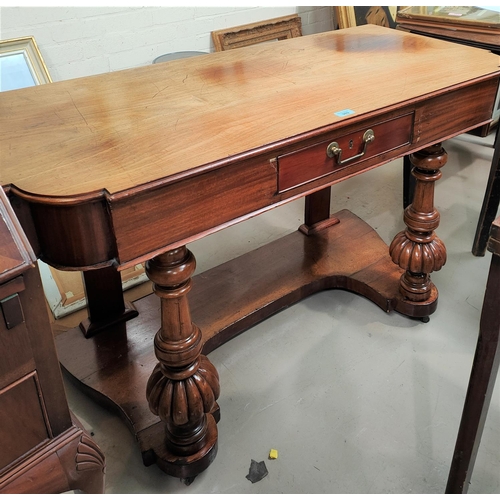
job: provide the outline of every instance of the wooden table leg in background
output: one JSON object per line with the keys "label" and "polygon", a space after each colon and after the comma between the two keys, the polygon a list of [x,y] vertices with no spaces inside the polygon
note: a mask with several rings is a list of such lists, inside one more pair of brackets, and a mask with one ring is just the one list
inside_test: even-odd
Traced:
{"label": "wooden table leg in background", "polygon": [[[404,270],[400,282],[400,293],[405,299],[402,309],[397,310],[414,317],[412,305],[433,304],[433,311],[437,305],[437,290],[430,280],[430,273],[439,270],[446,263],[446,250],[442,241],[436,236],[434,231],[438,227],[440,218],[439,212],[434,207],[434,184],[442,175],[439,169],[447,162],[447,154],[439,143],[409,156],[413,165],[412,174],[415,179],[415,190],[412,204],[405,209],[404,220],[407,228],[396,235],[389,249],[392,260]],[[422,321],[428,321],[428,317],[423,317]]]}
{"label": "wooden table leg in background", "polygon": [[414,192],[415,186],[415,179],[411,173],[413,167],[408,154],[403,157],[403,206],[404,210],[407,206],[409,206],[413,199]]}
{"label": "wooden table leg in background", "polygon": [[457,438],[452,460],[446,489],[446,493],[467,493],[474,465],[498,372],[500,360],[499,344],[500,324],[500,309],[499,305],[500,289],[500,218],[497,225],[493,225],[488,247],[493,253],[483,303],[480,321],[479,335]]}
{"label": "wooden table leg in background", "polygon": [[185,480],[188,484],[213,461],[217,452],[217,432],[218,406],[216,402],[220,392],[218,373],[206,356],[202,355],[203,341],[200,329],[192,323],[187,295],[192,286],[191,277],[194,272],[196,264],[193,254],[184,246],[155,257],[147,262],[146,271],[148,276],[154,284],[154,292],[161,300],[161,326],[155,337],[154,344],[155,355],[158,361],[147,383],[146,397],[152,412],[160,418],[164,425],[165,436],[160,448],[153,449],[157,465],[168,474]]}
{"label": "wooden table leg in background", "polygon": [[330,214],[331,188],[329,187],[313,193],[305,197],[304,223],[299,227],[299,231],[306,235],[310,235],[339,223],[339,219]]}
{"label": "wooden table leg in background", "polygon": [[83,271],[83,276],[87,301],[87,306],[89,317],[80,323],[80,327],[86,338],[91,337],[99,332],[104,330],[111,326],[136,317],[138,313],[132,304],[124,300],[122,287],[121,274],[115,267],[110,266],[93,270]]}
{"label": "wooden table leg in background", "polygon": [[309,195],[305,197],[305,207],[304,224],[307,226],[313,226],[313,225],[329,218],[330,214],[331,188],[328,187]]}
{"label": "wooden table leg in background", "polygon": [[500,126],[498,126],[494,143],[494,152],[486,189],[475,235],[472,251],[473,255],[478,256],[484,256],[492,222],[495,218],[497,214],[500,201]]}

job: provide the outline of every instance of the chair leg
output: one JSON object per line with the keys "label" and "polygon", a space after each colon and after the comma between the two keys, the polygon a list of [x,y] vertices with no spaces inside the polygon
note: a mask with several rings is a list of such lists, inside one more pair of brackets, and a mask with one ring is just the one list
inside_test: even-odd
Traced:
{"label": "chair leg", "polygon": [[489,233],[491,225],[496,216],[500,201],[500,127],[498,125],[494,143],[494,152],[488,180],[476,232],[472,249],[473,256],[484,256],[486,248]]}
{"label": "chair leg", "polygon": [[500,295],[500,255],[493,254],[485,294],[481,316],[479,335],[461,420],[445,493],[467,493],[468,488],[483,430],[500,362],[499,338],[500,326],[500,310],[498,302]]}

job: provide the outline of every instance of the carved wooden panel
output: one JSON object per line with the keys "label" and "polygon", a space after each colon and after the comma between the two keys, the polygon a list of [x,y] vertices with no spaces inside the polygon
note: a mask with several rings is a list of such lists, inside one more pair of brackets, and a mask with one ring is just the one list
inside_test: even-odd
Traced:
{"label": "carved wooden panel", "polygon": [[285,16],[254,23],[213,31],[212,36],[215,48],[217,52],[275,40],[280,40],[302,36],[301,23],[301,18],[296,14]]}

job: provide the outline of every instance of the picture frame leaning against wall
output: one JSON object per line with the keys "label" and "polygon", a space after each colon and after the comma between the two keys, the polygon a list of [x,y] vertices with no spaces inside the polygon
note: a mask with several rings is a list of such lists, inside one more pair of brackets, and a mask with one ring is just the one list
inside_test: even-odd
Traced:
{"label": "picture frame leaning against wall", "polygon": [[405,8],[406,7],[386,6],[340,6],[338,7],[334,7],[337,24],[339,29],[368,24],[374,24],[391,28],[396,28],[396,14],[398,10]]}
{"label": "picture frame leaning against wall", "polygon": [[52,82],[51,78],[34,37],[30,36],[0,40],[0,91],[5,91],[18,89]]}

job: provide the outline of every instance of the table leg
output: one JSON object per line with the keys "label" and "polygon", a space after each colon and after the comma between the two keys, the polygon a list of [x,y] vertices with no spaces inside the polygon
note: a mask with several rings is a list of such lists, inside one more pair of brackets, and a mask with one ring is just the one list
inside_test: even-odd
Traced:
{"label": "table leg", "polygon": [[500,314],[498,306],[498,298],[500,294],[500,256],[493,254],[482,309],[479,335],[459,429],[445,493],[467,493],[468,488],[481,438],[499,367],[500,359],[499,345],[500,323]]}
{"label": "table leg", "polygon": [[440,218],[439,213],[434,206],[434,184],[441,176],[440,168],[447,162],[447,154],[439,143],[409,156],[413,165],[412,174],[415,179],[415,189],[413,201],[404,211],[404,221],[407,228],[396,235],[389,250],[392,261],[405,271],[401,276],[400,285],[400,293],[405,299],[402,312],[414,317],[411,311],[413,304],[422,304],[427,302],[436,304],[437,298],[437,291],[430,279],[430,273],[439,270],[446,263],[446,250],[444,244],[435,234],[434,230],[438,227]]}
{"label": "table leg", "polygon": [[331,188],[327,187],[311,194],[305,197],[305,209],[304,224],[299,227],[299,230],[306,235],[311,235],[325,229],[330,226],[339,223],[339,219],[330,215]]}
{"label": "table leg", "polygon": [[83,276],[87,301],[87,306],[89,317],[80,323],[80,328],[83,332],[85,337],[89,338],[113,325],[136,317],[138,313],[132,304],[124,301],[122,288],[121,273],[115,268],[110,266],[102,268],[82,272]]}
{"label": "table leg", "polygon": [[472,252],[474,256],[484,256],[491,225],[497,214],[500,202],[500,125],[499,125],[495,136],[493,157],[486,189],[473,243]]}
{"label": "table leg", "polygon": [[408,154],[403,157],[403,206],[404,210],[409,205],[413,199],[415,184],[415,179],[411,173],[412,169],[412,165]]}
{"label": "table leg", "polygon": [[313,193],[305,197],[305,223],[307,226],[311,226],[321,221],[329,218],[330,212],[331,188],[329,187]]}
{"label": "table leg", "polygon": [[197,475],[209,466],[215,457],[217,450],[217,433],[216,420],[218,413],[219,380],[216,369],[208,359],[201,354],[203,344],[202,335],[199,328],[192,323],[187,295],[192,285],[191,280],[196,264],[193,254],[184,246],[162,254],[146,263],[146,273],[154,284],[154,292],[161,300],[161,326],[155,337],[154,346],[155,355],[159,362],[154,369],[147,384],[146,395],[151,412],[158,416],[164,424],[165,434],[162,448],[154,450],[157,465],[167,473],[190,482]]}

